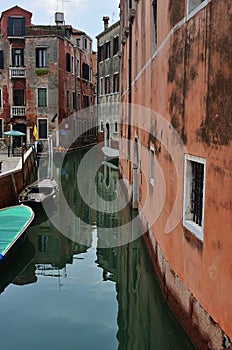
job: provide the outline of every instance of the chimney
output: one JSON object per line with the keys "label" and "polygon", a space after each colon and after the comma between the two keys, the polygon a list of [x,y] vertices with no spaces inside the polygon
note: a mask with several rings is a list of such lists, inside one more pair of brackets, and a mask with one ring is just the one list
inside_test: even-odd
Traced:
{"label": "chimney", "polygon": [[104,30],[108,29],[109,16],[108,18],[108,16],[104,16],[103,18],[104,26]]}

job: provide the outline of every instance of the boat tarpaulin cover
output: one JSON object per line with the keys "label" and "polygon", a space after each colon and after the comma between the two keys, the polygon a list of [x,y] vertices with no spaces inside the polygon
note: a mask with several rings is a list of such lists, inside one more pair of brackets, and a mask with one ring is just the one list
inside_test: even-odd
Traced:
{"label": "boat tarpaulin cover", "polygon": [[32,210],[28,207],[24,205],[19,205],[17,206],[9,207],[0,210],[0,259],[7,252],[9,248],[25,230],[30,222],[32,221],[34,214]]}

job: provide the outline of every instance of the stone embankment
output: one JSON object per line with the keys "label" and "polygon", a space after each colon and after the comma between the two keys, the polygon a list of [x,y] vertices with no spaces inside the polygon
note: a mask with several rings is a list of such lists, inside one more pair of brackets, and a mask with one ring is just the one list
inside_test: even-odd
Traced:
{"label": "stone embankment", "polygon": [[9,157],[4,154],[0,154],[1,169],[0,178],[0,208],[1,208],[17,204],[18,202],[18,195],[22,190],[32,179],[35,175],[36,167],[36,156],[34,148],[30,147],[24,155],[23,160],[23,167],[22,164],[22,157]]}

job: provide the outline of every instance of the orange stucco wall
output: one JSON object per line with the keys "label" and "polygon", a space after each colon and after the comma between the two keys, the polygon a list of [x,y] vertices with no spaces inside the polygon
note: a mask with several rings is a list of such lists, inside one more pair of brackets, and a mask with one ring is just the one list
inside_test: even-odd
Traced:
{"label": "orange stucco wall", "polygon": [[[186,5],[184,0],[179,1],[157,0],[158,18],[157,22],[158,40],[156,51],[152,57],[152,19],[151,2],[147,0],[135,2],[136,14],[131,27],[132,45],[131,59],[132,69],[131,102],[149,109],[152,113],[137,109],[131,116],[131,141],[136,135],[139,145],[139,162],[141,169],[139,177],[139,206],[144,212],[163,253],[170,266],[214,320],[228,335],[232,338],[232,301],[231,297],[232,283],[232,270],[231,251],[232,247],[231,192],[231,183],[232,167],[231,154],[232,120],[231,116],[232,86],[231,68],[232,64],[231,39],[230,34],[232,26],[231,20],[232,10],[229,0],[218,0],[210,1],[192,16],[186,16]],[[177,213],[182,217],[184,189],[184,153],[206,158],[206,170],[204,216],[204,238],[202,243],[183,227],[182,220],[167,234],[165,228],[178,193]],[[121,84],[121,94],[123,103],[128,101],[128,81],[127,77],[130,34],[123,48],[121,65],[123,74]],[[149,153],[151,144],[154,146],[155,162],[154,187],[150,186],[145,179],[149,177],[150,162]],[[126,176],[132,184],[131,163],[122,156],[121,167]],[[161,123],[156,123],[156,116],[163,118],[170,124],[170,129],[163,128]],[[182,140],[182,144],[177,145],[174,129]],[[127,137],[127,125],[122,127],[122,136]],[[164,178],[165,194],[159,182]],[[174,168],[173,158],[177,165],[178,171]],[[133,147],[131,147],[131,158],[133,161]],[[121,12],[123,13],[123,1],[121,1]],[[121,23],[122,33],[125,24]],[[153,218],[157,213],[157,217],[154,223]],[[139,48],[136,55],[136,44]],[[164,203],[160,200],[165,196]],[[128,111],[123,116],[128,117]],[[162,209],[159,216],[160,205]]]}

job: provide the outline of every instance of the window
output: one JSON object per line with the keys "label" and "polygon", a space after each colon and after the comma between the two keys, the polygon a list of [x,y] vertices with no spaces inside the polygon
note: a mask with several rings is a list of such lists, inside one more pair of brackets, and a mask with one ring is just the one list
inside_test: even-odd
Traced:
{"label": "window", "polygon": [[66,53],[66,71],[69,72],[70,72],[71,68],[71,62],[70,61],[71,57],[69,53]]}
{"label": "window", "polygon": [[187,5],[188,13],[190,13],[192,11],[202,3],[205,1],[203,0],[187,0]]}
{"label": "window", "polygon": [[24,49],[22,48],[12,48],[12,65],[18,67],[23,66],[24,64]]}
{"label": "window", "polygon": [[0,109],[1,109],[3,105],[2,102],[2,89],[0,89]]}
{"label": "window", "polygon": [[99,62],[102,62],[104,59],[104,45],[100,45],[102,46],[99,46],[98,52],[99,58]]}
{"label": "window", "polygon": [[47,66],[47,48],[36,48],[36,68],[46,68]]}
{"label": "window", "polygon": [[48,119],[44,118],[39,118],[38,121],[38,135],[39,139],[47,139],[48,137]]}
{"label": "window", "polygon": [[80,47],[80,38],[78,38],[77,37],[76,42],[77,47]]}
{"label": "window", "polygon": [[104,124],[102,120],[100,123],[100,131],[103,132],[104,130]]}
{"label": "window", "polygon": [[157,47],[157,0],[153,0],[152,3],[152,12],[153,16],[152,25],[152,52],[154,53],[156,51]]}
{"label": "window", "polygon": [[119,91],[119,74],[117,73],[116,72],[113,76],[113,92],[115,93]]}
{"label": "window", "polygon": [[103,95],[104,93],[104,87],[103,78],[100,78],[100,95]]}
{"label": "window", "polygon": [[154,146],[151,146],[150,149],[150,183],[153,187],[154,183]]}
{"label": "window", "polygon": [[114,133],[118,133],[118,123],[116,120],[114,123]]}
{"label": "window", "polygon": [[106,59],[110,58],[110,41],[109,41],[105,43],[105,59]]}
{"label": "window", "polygon": [[8,36],[21,37],[23,37],[25,34],[25,17],[8,17]]}
{"label": "window", "polygon": [[72,102],[73,106],[73,109],[77,110],[76,109],[77,105],[76,100],[76,93],[77,92],[73,91],[72,96],[72,100],[73,104]]}
{"label": "window", "polygon": [[83,98],[84,104],[84,108],[90,107],[89,106],[89,96],[84,95]]}
{"label": "window", "polygon": [[77,106],[79,110],[81,107],[81,100],[80,93],[78,93],[77,98]]}
{"label": "window", "polygon": [[83,37],[83,47],[86,51],[88,46],[88,41],[86,37]]}
{"label": "window", "polygon": [[205,186],[205,169],[206,161],[205,159],[189,155],[185,155],[185,169],[184,186],[184,190],[183,225],[189,230],[195,234],[198,238],[203,239],[204,208]]}
{"label": "window", "polygon": [[48,236],[40,235],[38,237],[38,247],[40,252],[48,252],[48,244],[49,238]]}
{"label": "window", "polygon": [[69,108],[70,106],[70,95],[69,91],[66,91],[66,107]]}
{"label": "window", "polygon": [[135,51],[136,49],[135,56],[135,65],[136,77],[138,74],[138,41],[136,41],[136,46]]}
{"label": "window", "polygon": [[68,39],[70,39],[70,31],[67,27],[65,30],[65,37]]}
{"label": "window", "polygon": [[90,67],[89,70],[89,79],[91,83],[92,81],[92,67]]}
{"label": "window", "polygon": [[0,118],[0,138],[3,138],[3,129],[4,123],[3,125],[3,120],[4,119]]}
{"label": "window", "polygon": [[13,105],[16,106],[23,106],[25,105],[24,94],[24,89],[13,89]]}
{"label": "window", "polygon": [[4,55],[3,50],[0,50],[0,69],[4,69]]}
{"label": "window", "polygon": [[110,94],[110,76],[106,76],[105,79],[105,94]]}
{"label": "window", "polygon": [[75,72],[75,66],[74,61],[75,63],[74,58],[72,55],[72,74],[76,73]]}
{"label": "window", "polygon": [[80,62],[77,58],[77,77],[80,77]]}
{"label": "window", "polygon": [[89,66],[85,63],[83,61],[82,66],[82,75],[83,79],[88,80],[89,80]]}
{"label": "window", "polygon": [[47,89],[45,88],[38,88],[38,107],[47,107]]}
{"label": "window", "polygon": [[116,55],[118,53],[119,49],[119,36],[117,36],[113,38],[113,55]]}

